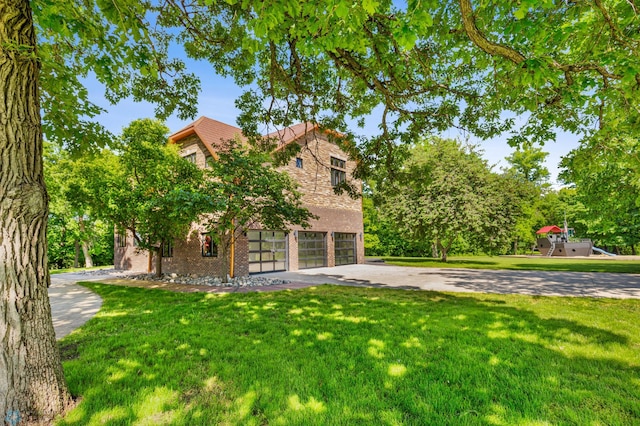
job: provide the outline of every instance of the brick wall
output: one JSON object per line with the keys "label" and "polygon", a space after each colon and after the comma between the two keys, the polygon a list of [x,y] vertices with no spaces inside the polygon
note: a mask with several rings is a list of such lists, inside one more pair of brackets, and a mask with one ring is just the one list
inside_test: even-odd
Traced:
{"label": "brick wall", "polygon": [[[222,257],[222,250],[218,246],[218,255],[210,257],[202,256],[202,245],[204,228],[194,227],[188,236],[185,240],[178,240],[174,242],[173,257],[163,257],[163,272],[168,273],[186,274],[209,275],[222,277],[224,274],[224,261]],[[243,276],[248,275],[248,241],[245,235],[238,235],[235,245],[235,276]]]}
{"label": "brick wall", "polygon": [[[335,195],[331,182],[331,156],[345,161],[345,170],[348,180],[361,190],[361,182],[351,179],[355,164],[338,146],[328,141],[325,135],[315,132],[306,136],[299,141],[302,149],[298,156],[302,161],[302,168],[296,167],[296,157],[292,158],[288,164],[279,169],[285,171],[299,183],[303,204],[320,219],[310,221],[311,227],[305,231],[326,233],[327,266],[335,266],[333,233],[356,233],[356,263],[364,263],[364,255],[362,203],[361,198],[353,199],[346,193]],[[187,238],[174,243],[173,256],[163,258],[163,273],[192,274],[221,276],[223,272],[223,260],[219,257],[204,257],[201,250],[203,229],[201,225],[194,224]],[[115,248],[114,263],[118,269],[129,269],[143,272],[147,272],[148,256],[146,252],[138,253],[131,243],[132,237],[128,236],[127,247],[120,248],[116,241]],[[197,136],[193,135],[180,141],[180,155],[185,156],[196,153],[196,165],[204,167],[209,152]],[[248,240],[245,235],[239,235],[235,247],[235,276],[248,275]],[[288,235],[288,269],[293,271],[298,270],[298,243],[294,231],[303,231],[303,227],[293,227]]]}
{"label": "brick wall", "polygon": [[326,233],[327,266],[335,266],[335,260],[334,256],[335,252],[334,240],[331,235],[332,232],[337,233],[352,233],[356,234],[356,263],[364,263],[363,218],[361,212],[355,211],[313,206],[306,206],[310,211],[320,218],[316,220],[310,221],[311,227],[307,229],[297,226],[293,227],[289,235],[289,270],[294,271],[298,270],[298,244],[293,231],[301,231],[322,232]]}
{"label": "brick wall", "polygon": [[[149,253],[145,250],[139,250],[134,244],[134,239],[132,234],[128,230],[125,235],[121,236],[115,233],[114,238],[114,269],[121,270],[130,270],[140,272],[147,272],[148,268],[148,263]],[[120,240],[123,236],[125,239],[125,246],[120,248]]]}
{"label": "brick wall", "polygon": [[325,135],[316,132],[314,136],[310,136],[302,139],[298,142],[301,146],[301,150],[297,157],[302,159],[302,168],[296,167],[296,157],[292,158],[287,165],[280,168],[286,172],[300,184],[299,191],[303,194],[302,199],[305,205],[357,211],[362,211],[361,200],[352,198],[346,193],[336,195],[331,184],[331,169],[330,158],[333,157],[346,161],[346,170],[347,180],[361,190],[361,182],[350,178],[355,168],[355,161],[349,159],[347,155],[336,145],[328,141]]}

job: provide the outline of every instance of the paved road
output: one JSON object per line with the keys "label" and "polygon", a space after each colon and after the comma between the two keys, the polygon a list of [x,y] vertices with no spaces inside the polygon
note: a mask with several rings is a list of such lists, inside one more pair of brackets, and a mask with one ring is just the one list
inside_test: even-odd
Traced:
{"label": "paved road", "polygon": [[[413,290],[421,290],[558,296],[608,297],[615,298],[640,298],[640,274],[588,273],[536,271],[504,271],[461,269],[443,269],[404,267],[385,265],[365,264],[363,265],[348,265],[331,268],[318,268],[292,272],[269,273],[261,275],[287,279],[295,283],[306,283],[315,284],[332,283],[346,285],[394,288]],[[101,273],[76,273],[52,275],[52,284],[49,290],[54,326],[57,338],[60,339],[82,325],[96,314],[102,305],[102,301],[98,295],[74,283],[78,281],[97,281],[112,278],[114,274],[122,274],[111,271],[105,271]]]}
{"label": "paved road", "polygon": [[362,265],[348,265],[331,268],[319,268],[290,272],[263,274],[267,276],[278,277],[298,282],[329,283],[381,287],[388,287],[418,290],[512,294],[625,298],[640,298],[640,274],[589,273],[542,271],[506,271],[463,269],[444,269],[405,267],[386,265],[364,264]]}

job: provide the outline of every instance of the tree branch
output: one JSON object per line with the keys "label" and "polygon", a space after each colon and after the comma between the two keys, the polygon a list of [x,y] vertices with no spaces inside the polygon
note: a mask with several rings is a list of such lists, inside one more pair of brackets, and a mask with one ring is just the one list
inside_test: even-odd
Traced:
{"label": "tree branch", "polygon": [[471,0],[459,0],[464,29],[471,41],[475,44],[482,50],[491,55],[496,56],[500,56],[516,64],[520,64],[526,60],[525,56],[510,47],[489,41],[479,29],[476,25],[472,7]]}

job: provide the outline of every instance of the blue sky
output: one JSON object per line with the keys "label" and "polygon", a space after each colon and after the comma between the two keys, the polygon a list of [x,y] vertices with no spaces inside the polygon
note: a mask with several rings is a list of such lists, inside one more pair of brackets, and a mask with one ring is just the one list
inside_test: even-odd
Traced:
{"label": "blue sky", "polygon": [[[199,97],[197,118],[203,115],[233,125],[237,125],[236,121],[239,111],[235,106],[235,100],[242,94],[243,89],[237,86],[232,79],[220,77],[213,70],[209,64],[190,60],[186,60],[189,71],[198,75],[201,81],[201,92]],[[154,106],[147,103],[136,103],[129,99],[123,101],[116,105],[110,105],[103,95],[104,89],[94,80],[88,79],[87,88],[93,101],[105,109],[104,113],[97,118],[104,126],[115,134],[120,134],[122,129],[135,119],[141,118],[154,117]],[[550,153],[545,164],[550,171],[552,183],[556,181],[559,170],[558,166],[560,159],[572,149],[578,146],[578,136],[564,132],[558,132],[557,141],[547,143],[543,149]],[[495,166],[495,171],[506,165],[504,158],[514,150],[506,144],[507,134],[499,137],[484,141],[471,136],[468,141],[481,147],[488,162]],[[172,132],[176,131],[190,123],[193,120],[181,120],[175,114],[165,121]],[[373,135],[377,130],[375,120],[368,120],[367,127],[361,129],[354,127],[355,132],[365,136]],[[466,135],[462,135],[458,130],[452,129],[440,135],[444,137],[466,139]]]}

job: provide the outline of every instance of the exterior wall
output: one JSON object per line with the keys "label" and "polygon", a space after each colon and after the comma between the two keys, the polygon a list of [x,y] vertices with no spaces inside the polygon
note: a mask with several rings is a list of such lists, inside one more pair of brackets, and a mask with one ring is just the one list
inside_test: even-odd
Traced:
{"label": "exterior wall", "polygon": [[306,206],[312,213],[319,217],[317,220],[310,221],[311,228],[304,229],[299,226],[295,226],[289,234],[289,271],[298,271],[298,242],[295,235],[295,231],[325,232],[327,235],[326,239],[327,257],[327,267],[335,266],[335,241],[331,234],[340,232],[356,234],[356,263],[364,263],[364,249],[363,220],[362,213],[357,211],[344,210],[312,206]]}
{"label": "exterior wall", "polygon": [[331,182],[331,171],[330,158],[334,157],[345,161],[347,181],[355,185],[361,191],[361,182],[350,178],[355,168],[355,162],[348,157],[337,145],[328,141],[324,134],[316,134],[314,138],[309,137],[298,142],[301,146],[301,150],[298,156],[303,162],[303,168],[296,167],[296,157],[292,158],[287,165],[280,168],[286,172],[300,184],[299,190],[302,194],[303,203],[308,206],[315,206],[341,210],[362,211],[361,198],[354,199],[345,193],[339,195],[335,194]]}
{"label": "exterior wall", "polygon": [[[363,219],[361,198],[354,199],[345,193],[339,195],[335,194],[331,182],[331,156],[345,161],[346,180],[361,190],[361,181],[352,181],[351,176],[355,168],[355,163],[336,145],[328,141],[324,134],[312,132],[300,140],[301,150],[297,157],[303,160],[302,168],[296,167],[296,157],[292,158],[288,164],[280,168],[298,182],[303,203],[318,219],[310,221],[311,228],[304,229],[298,226],[293,227],[288,233],[287,269],[293,271],[299,270],[297,231],[322,232],[326,234],[326,266],[335,266],[335,244],[332,233],[351,233],[356,235],[356,263],[364,263]],[[223,274],[224,263],[220,257],[203,257],[201,250],[201,233],[207,231],[194,224],[190,233],[185,240],[175,241],[173,247],[173,257],[163,257],[162,269],[164,273],[190,274],[219,276]],[[147,272],[148,258],[147,252],[137,253],[132,244],[133,238],[129,235],[127,239],[127,247],[120,248],[115,240],[114,264],[117,269],[126,269]],[[197,136],[193,135],[180,141],[180,155],[185,156],[196,153],[195,165],[205,167],[207,157],[211,154]],[[247,235],[239,235],[235,247],[235,276],[249,275],[249,245]],[[253,229],[261,229],[258,225]]]}
{"label": "exterior wall", "polygon": [[195,163],[198,167],[202,168],[206,168],[206,158],[211,155],[209,151],[197,136],[193,135],[186,138],[180,142],[180,146],[179,155],[184,157],[194,153],[196,154],[196,159]]}
{"label": "exterior wall", "polygon": [[119,270],[129,270],[143,272],[147,272],[148,268],[149,253],[145,250],[139,250],[134,244],[134,239],[132,234],[128,230],[124,236],[126,239],[124,248],[119,246],[121,236],[115,233],[114,238],[114,269]]}
{"label": "exterior wall", "polygon": [[[163,257],[163,273],[189,274],[219,276],[224,276],[224,262],[220,248],[218,248],[218,256],[206,257],[202,255],[202,244],[201,235],[205,230],[194,226],[191,232],[185,240],[178,240],[174,242],[173,257]],[[248,275],[248,239],[243,235],[239,235],[235,244],[235,263],[234,267],[235,271],[234,276],[243,276]]]}
{"label": "exterior wall", "polygon": [[356,186],[361,194],[361,182],[352,180],[351,176],[355,168],[355,162],[348,157],[337,145],[328,141],[325,135],[317,133],[298,142],[301,146],[301,150],[297,157],[302,159],[302,168],[296,167],[296,157],[292,158],[287,165],[280,168],[288,174],[300,184],[299,190],[302,194],[303,204],[319,219],[310,221],[311,228],[305,229],[296,225],[289,234],[289,270],[294,271],[299,270],[298,257],[298,243],[294,231],[326,232],[327,267],[335,266],[335,247],[332,233],[356,233],[356,263],[364,263],[363,219],[362,210],[362,198],[351,198],[347,193],[335,194],[331,181],[331,157],[346,161],[345,171],[347,176],[347,181]]}

